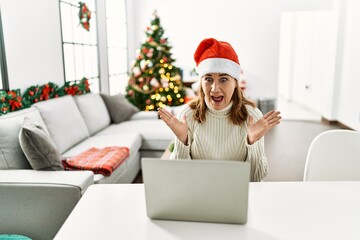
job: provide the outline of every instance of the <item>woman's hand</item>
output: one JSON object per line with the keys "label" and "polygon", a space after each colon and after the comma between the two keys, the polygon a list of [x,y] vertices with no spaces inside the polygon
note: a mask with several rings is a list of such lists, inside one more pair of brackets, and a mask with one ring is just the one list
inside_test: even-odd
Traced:
{"label": "woman's hand", "polygon": [[180,121],[172,114],[166,110],[162,108],[158,108],[158,113],[160,117],[170,128],[174,133],[179,140],[184,144],[187,145],[188,125],[187,126],[185,115],[184,116],[182,120]]}
{"label": "woman's hand", "polygon": [[272,110],[267,113],[261,118],[256,122],[254,124],[254,117],[250,115],[248,119],[248,134],[247,139],[249,144],[251,145],[257,141],[261,138],[270,130],[278,124],[280,123],[281,116],[279,111]]}

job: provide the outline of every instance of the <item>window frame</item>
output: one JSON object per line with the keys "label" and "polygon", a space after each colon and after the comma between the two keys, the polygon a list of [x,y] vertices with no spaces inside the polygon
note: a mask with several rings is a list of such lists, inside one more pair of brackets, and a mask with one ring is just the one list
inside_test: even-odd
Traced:
{"label": "window frame", "polygon": [[[113,45],[109,45],[109,35],[108,31],[111,31],[109,23],[113,22],[115,20],[120,20],[121,18],[114,19],[113,16],[109,18],[109,15],[107,11],[108,7],[107,4],[110,2],[106,2],[106,15],[105,22],[106,20],[107,42],[107,52],[108,70],[107,68],[108,74],[108,78],[109,90],[111,95],[119,93],[125,94],[128,81],[129,71],[128,64],[129,66],[129,60],[128,37],[128,18],[126,8],[127,10],[127,4],[125,0],[120,2],[123,4],[124,15],[123,19],[120,23],[124,25],[123,28],[125,32],[120,34],[124,34],[123,38],[125,42],[124,41],[124,45],[120,44],[115,46]],[[115,65],[111,61],[115,59],[110,57],[113,55],[110,53],[113,51],[119,52],[123,51],[126,56],[118,57],[121,59],[126,59],[122,66],[117,67],[121,69],[126,69],[123,71],[111,71],[115,69],[110,67]],[[123,81],[125,76],[126,81],[114,85],[114,82],[112,82],[112,79],[119,81]],[[121,87],[118,89],[113,89],[113,87]],[[113,24],[110,26],[114,26]]]}
{"label": "window frame", "polygon": [[5,48],[3,31],[1,13],[1,9],[0,11],[0,55],[1,79],[2,85],[0,86],[0,90],[7,91],[9,90],[9,86],[7,68],[6,57],[6,53]]}
{"label": "window frame", "polygon": [[[72,0],[59,0],[59,8],[61,35],[62,54],[63,60],[64,82],[77,82],[81,81],[83,77],[89,80],[90,86],[92,92],[100,92],[101,88],[100,70],[99,63],[100,60],[98,50],[99,52],[98,26],[97,21],[96,4],[96,0],[93,0],[94,6],[95,9],[90,9],[92,14],[91,18],[92,22],[91,24],[96,26],[95,30],[96,30],[95,34],[96,43],[89,43],[83,40],[78,42],[74,42],[74,35],[72,41],[64,40],[63,22],[63,18],[61,4],[65,4],[78,9],[80,7],[74,4]],[[76,59],[76,50],[80,50],[75,46],[82,46],[81,52],[84,52],[84,47],[96,47],[96,49],[94,48],[94,54],[96,51],[96,57],[94,61],[97,69],[97,74],[93,76],[83,76],[79,79],[76,78],[79,76],[76,76],[77,66],[75,65],[73,71],[74,69],[74,79],[67,79],[67,65],[65,57],[66,55],[65,50],[66,46],[73,46],[73,58]],[[84,60],[82,63],[82,69],[87,69]],[[97,81],[95,89],[94,88],[94,82],[92,81]],[[87,1],[83,1],[86,3],[87,5]],[[86,75],[86,71],[84,71],[85,75]],[[80,29],[85,31],[85,29]],[[75,59],[73,63],[75,64]],[[91,27],[90,30],[91,32]]]}

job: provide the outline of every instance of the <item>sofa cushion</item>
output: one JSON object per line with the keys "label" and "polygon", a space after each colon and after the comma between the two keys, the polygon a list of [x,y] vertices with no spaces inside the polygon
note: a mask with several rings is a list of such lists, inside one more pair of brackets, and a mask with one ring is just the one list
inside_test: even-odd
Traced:
{"label": "sofa cushion", "polygon": [[105,104],[102,98],[99,94],[89,93],[88,94],[80,95],[75,96],[74,98],[85,122],[91,135],[103,129],[110,124],[111,119],[109,113]]}
{"label": "sofa cushion", "polygon": [[96,135],[89,138],[81,142],[62,154],[62,158],[68,158],[73,157],[93,147],[102,148],[111,146],[128,147],[130,151],[130,156],[138,152],[141,146],[141,136],[137,133],[121,133],[119,134],[115,133],[110,135]]}
{"label": "sofa cushion", "polygon": [[100,174],[95,174],[94,178],[94,182],[99,183],[116,183],[127,170],[128,166],[133,164],[128,161],[139,161],[139,150],[141,146],[141,136],[137,133],[119,133],[121,134],[101,135],[96,135],[89,138],[78,144],[66,152],[61,156],[64,158],[69,158],[77,155],[94,146],[100,148],[112,146],[128,147],[130,150],[130,154],[126,161],[119,166],[109,177],[105,177]]}
{"label": "sofa cushion", "polygon": [[104,94],[101,94],[102,97],[110,114],[112,122],[115,123],[119,123],[128,120],[131,116],[137,112],[141,111],[133,105],[121,94],[114,95],[112,96]]}
{"label": "sofa cushion", "polygon": [[64,97],[56,98],[34,104],[35,107],[38,108],[49,132],[59,150],[61,154],[76,144],[90,136],[85,122],[72,96],[62,96]]}
{"label": "sofa cushion", "polygon": [[135,120],[152,119],[159,119],[159,116],[157,111],[140,111],[138,112],[137,112],[131,116],[129,120]]}
{"label": "sofa cushion", "polygon": [[36,108],[29,108],[18,111],[9,113],[0,117],[0,169],[31,169],[31,167],[19,144],[19,133],[24,121],[24,118],[27,117],[37,122],[43,127],[47,133],[47,130],[39,112]]}
{"label": "sofa cushion", "polygon": [[38,123],[32,120],[27,117],[25,117],[23,126],[19,134],[19,142],[21,147],[29,162],[33,169],[38,170],[63,170],[61,162],[61,156],[55,144],[51,138],[48,132]]}
{"label": "sofa cushion", "polygon": [[169,142],[175,138],[174,134],[171,130],[162,120],[158,119],[143,119],[141,120],[126,121],[119,124],[112,124],[105,129],[97,133],[95,136],[102,135],[108,135],[120,133],[129,133],[131,132],[140,134],[142,139],[141,150],[158,150],[162,151],[166,149],[169,144]]}

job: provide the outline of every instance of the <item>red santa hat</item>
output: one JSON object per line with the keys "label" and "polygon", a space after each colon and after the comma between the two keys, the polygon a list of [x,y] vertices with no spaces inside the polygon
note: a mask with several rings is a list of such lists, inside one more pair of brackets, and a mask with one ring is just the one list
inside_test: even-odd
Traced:
{"label": "red santa hat", "polygon": [[201,77],[208,73],[225,73],[229,75],[238,80],[240,80],[241,70],[240,65],[237,54],[229,43],[222,41],[218,41],[213,38],[207,38],[200,42],[200,43],[194,54],[194,59],[196,63],[197,68],[197,72],[199,75]]}

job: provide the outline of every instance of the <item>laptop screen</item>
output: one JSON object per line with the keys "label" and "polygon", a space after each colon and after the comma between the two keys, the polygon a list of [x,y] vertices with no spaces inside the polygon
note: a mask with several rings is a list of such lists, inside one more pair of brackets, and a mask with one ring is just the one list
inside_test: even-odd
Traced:
{"label": "laptop screen", "polygon": [[245,162],[226,160],[221,161],[217,160],[169,160],[153,158],[142,158],[142,171],[145,190],[147,214],[149,218],[156,219],[211,222],[244,224],[247,220],[248,196],[248,189],[250,177],[250,164]]}

